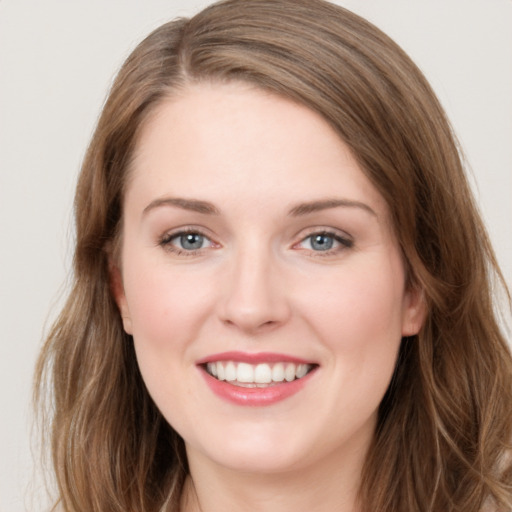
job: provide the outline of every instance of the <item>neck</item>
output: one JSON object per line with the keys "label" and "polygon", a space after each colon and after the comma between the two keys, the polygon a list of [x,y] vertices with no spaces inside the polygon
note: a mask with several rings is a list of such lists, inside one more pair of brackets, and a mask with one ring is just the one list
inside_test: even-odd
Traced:
{"label": "neck", "polygon": [[199,453],[189,454],[190,474],[186,481],[180,511],[185,512],[215,512],[221,510],[236,510],[240,512],[282,512],[292,510],[296,512],[331,512],[335,510],[339,512],[359,512],[357,497],[365,454],[356,449],[340,458],[340,454],[335,453],[327,460],[285,472],[261,473],[253,473],[222,467],[202,458]]}

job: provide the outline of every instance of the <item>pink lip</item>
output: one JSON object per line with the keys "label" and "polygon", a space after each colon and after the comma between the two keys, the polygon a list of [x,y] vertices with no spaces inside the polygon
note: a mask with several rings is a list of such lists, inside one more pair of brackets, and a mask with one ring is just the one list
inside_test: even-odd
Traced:
{"label": "pink lip", "polygon": [[204,367],[207,362],[222,361],[246,362],[251,364],[281,362],[292,362],[296,364],[315,364],[302,359],[282,354],[270,353],[259,353],[253,354],[238,352],[225,352],[209,356],[198,361],[197,366],[205,381],[214,394],[226,401],[243,406],[266,406],[274,404],[286,399],[297,393],[307,385],[317,368],[313,368],[305,377],[289,382],[285,381],[261,388],[257,387],[251,388],[237,386],[226,381],[221,381],[210,375]]}
{"label": "pink lip", "polygon": [[243,362],[252,364],[280,362],[289,362],[297,364],[314,364],[313,362],[292,356],[284,354],[266,352],[254,353],[248,353],[236,351],[230,351],[210,355],[197,361],[196,365],[203,365],[209,362],[226,361]]}
{"label": "pink lip", "polygon": [[202,370],[202,374],[207,384],[214,393],[221,398],[237,405],[246,406],[266,406],[274,404],[283,400],[299,392],[307,383],[315,370],[312,371],[304,377],[293,381],[280,383],[264,388],[248,388],[236,386],[225,381],[220,381],[208,374],[206,371]]}

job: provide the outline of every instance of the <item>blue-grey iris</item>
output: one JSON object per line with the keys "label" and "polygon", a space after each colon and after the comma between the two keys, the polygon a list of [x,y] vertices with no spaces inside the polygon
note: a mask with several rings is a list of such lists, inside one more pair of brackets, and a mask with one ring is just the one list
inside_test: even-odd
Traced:
{"label": "blue-grey iris", "polygon": [[321,251],[325,251],[330,249],[333,247],[334,241],[333,237],[329,235],[323,234],[318,234],[311,237],[311,246],[313,250]]}
{"label": "blue-grey iris", "polygon": [[197,233],[188,233],[180,236],[180,243],[182,248],[188,250],[194,250],[202,248],[204,241],[204,237]]}

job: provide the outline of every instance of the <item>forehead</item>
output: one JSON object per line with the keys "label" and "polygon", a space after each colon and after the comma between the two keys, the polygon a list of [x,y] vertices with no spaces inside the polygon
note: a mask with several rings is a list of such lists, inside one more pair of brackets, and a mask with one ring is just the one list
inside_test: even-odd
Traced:
{"label": "forehead", "polygon": [[304,106],[244,83],[216,84],[209,83],[190,86],[157,106],[142,128],[136,146],[127,196],[136,190],[154,196],[161,194],[204,194],[206,199],[215,201],[232,200],[235,193],[239,199],[257,196],[266,198],[278,193],[282,201],[300,199],[304,196],[347,195],[352,199],[370,201],[379,208],[384,208],[383,199],[361,170],[351,152],[331,127],[319,114]]}

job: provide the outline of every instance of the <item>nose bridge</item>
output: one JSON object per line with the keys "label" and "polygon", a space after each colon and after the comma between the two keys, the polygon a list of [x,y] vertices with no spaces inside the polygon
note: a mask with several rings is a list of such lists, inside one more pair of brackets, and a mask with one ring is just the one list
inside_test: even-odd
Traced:
{"label": "nose bridge", "polygon": [[252,331],[265,327],[274,326],[284,321],[289,313],[286,294],[279,277],[278,261],[270,246],[250,239],[245,243],[240,243],[233,255],[231,266],[222,309],[223,320],[244,330]]}

